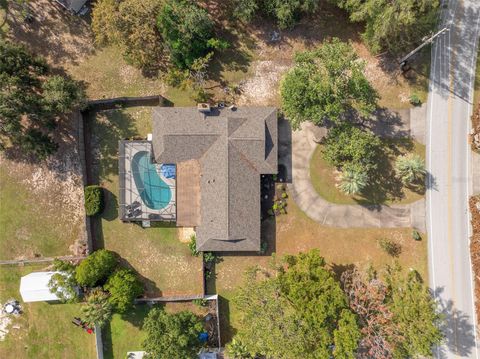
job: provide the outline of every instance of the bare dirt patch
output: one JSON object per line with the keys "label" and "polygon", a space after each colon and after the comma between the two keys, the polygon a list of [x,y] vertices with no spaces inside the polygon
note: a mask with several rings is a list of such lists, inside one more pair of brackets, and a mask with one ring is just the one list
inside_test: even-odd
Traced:
{"label": "bare dirt patch", "polygon": [[475,196],[470,198],[469,203],[471,215],[472,233],[470,240],[470,247],[472,267],[474,273],[475,301],[475,307],[477,315],[477,323],[480,323],[479,317],[480,313],[480,196]]}
{"label": "bare dirt patch", "polygon": [[93,44],[93,39],[89,24],[86,18],[72,15],[55,2],[46,0],[35,0],[28,2],[29,11],[34,18],[33,22],[25,22],[21,13],[21,8],[14,3],[16,2],[10,2],[9,12],[11,13],[7,20],[9,28],[8,38],[16,42],[21,42],[27,44],[36,54],[44,56],[52,65],[64,67],[69,64],[75,64],[82,60],[86,55],[90,54],[94,51]]}

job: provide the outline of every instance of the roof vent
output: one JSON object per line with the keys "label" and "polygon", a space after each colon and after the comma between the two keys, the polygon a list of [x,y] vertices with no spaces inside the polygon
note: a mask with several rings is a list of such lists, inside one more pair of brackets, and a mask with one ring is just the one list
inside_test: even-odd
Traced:
{"label": "roof vent", "polygon": [[211,108],[209,104],[207,103],[198,103],[197,106],[198,111],[202,113],[209,113],[211,110]]}

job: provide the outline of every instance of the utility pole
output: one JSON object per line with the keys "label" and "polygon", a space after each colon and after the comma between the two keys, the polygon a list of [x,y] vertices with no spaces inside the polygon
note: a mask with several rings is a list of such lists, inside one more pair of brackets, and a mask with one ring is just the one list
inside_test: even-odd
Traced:
{"label": "utility pole", "polygon": [[421,39],[423,40],[423,43],[408,54],[405,56],[399,61],[401,70],[403,71],[407,64],[408,59],[419,51],[424,47],[429,44],[433,42],[434,39],[445,32],[449,31],[448,27],[444,27],[443,29],[439,30],[439,31],[428,38]]}

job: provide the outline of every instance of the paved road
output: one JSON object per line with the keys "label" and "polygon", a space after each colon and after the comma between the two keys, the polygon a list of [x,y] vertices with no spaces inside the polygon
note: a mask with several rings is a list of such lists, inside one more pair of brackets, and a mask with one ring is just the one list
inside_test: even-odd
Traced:
{"label": "paved road", "polygon": [[468,198],[471,191],[471,157],[467,140],[471,110],[473,80],[480,21],[480,0],[450,0],[448,7],[442,15],[442,22],[450,27],[450,31],[436,40],[432,50],[432,62],[427,117],[427,165],[430,175],[429,182],[430,188],[427,193],[427,229],[429,233],[429,260],[430,284],[441,303],[446,316],[445,343],[436,350],[436,357],[441,358],[480,358],[476,331],[473,301],[473,288],[469,249],[469,230]]}

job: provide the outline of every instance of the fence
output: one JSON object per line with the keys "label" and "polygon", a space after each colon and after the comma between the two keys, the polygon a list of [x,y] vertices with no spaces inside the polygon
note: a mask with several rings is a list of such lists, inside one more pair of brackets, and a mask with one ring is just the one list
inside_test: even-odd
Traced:
{"label": "fence", "polygon": [[127,107],[144,106],[154,106],[169,107],[173,105],[173,103],[164,97],[159,95],[154,96],[134,97],[121,97],[109,99],[103,99],[88,101],[87,104],[87,111],[90,110],[98,111],[115,109]]}

